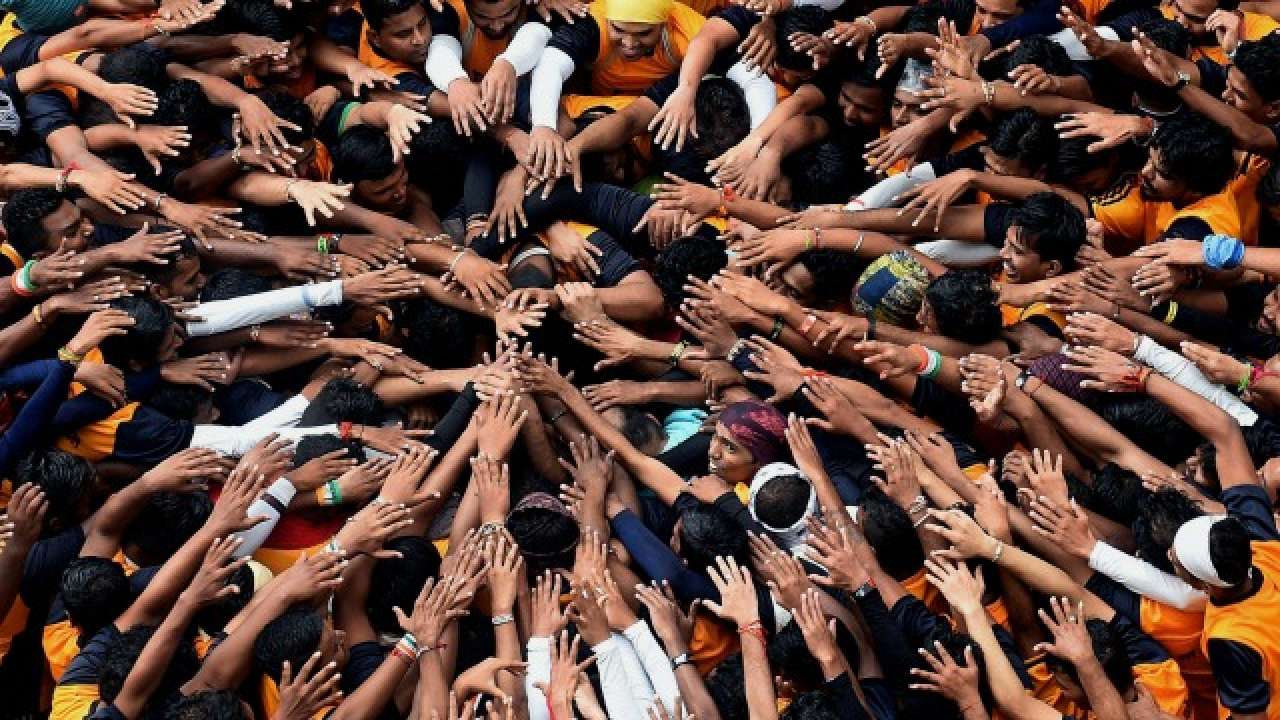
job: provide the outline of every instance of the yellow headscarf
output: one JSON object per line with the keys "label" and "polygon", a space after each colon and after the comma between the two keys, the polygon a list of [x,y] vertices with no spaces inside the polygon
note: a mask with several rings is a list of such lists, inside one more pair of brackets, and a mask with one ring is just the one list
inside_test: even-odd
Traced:
{"label": "yellow headscarf", "polygon": [[666,22],[673,8],[674,0],[604,0],[606,18],[611,21],[620,22],[654,24],[662,24]]}

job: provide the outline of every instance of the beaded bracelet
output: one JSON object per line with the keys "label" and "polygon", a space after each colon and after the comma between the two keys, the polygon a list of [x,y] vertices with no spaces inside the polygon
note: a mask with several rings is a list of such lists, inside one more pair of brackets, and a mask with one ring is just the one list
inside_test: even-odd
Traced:
{"label": "beaded bracelet", "polygon": [[677,365],[682,358],[689,345],[688,341],[682,340],[677,343],[668,357],[668,363],[673,366]]}
{"label": "beaded bracelet", "polygon": [[57,358],[62,361],[74,365],[76,365],[83,361],[84,356],[76,353],[64,346],[57,351]]}

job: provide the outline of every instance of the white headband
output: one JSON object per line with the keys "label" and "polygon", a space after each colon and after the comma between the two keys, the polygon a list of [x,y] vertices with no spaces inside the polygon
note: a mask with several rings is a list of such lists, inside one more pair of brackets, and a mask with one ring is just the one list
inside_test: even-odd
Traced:
{"label": "white headband", "polygon": [[1187,521],[1178,529],[1173,542],[1174,554],[1181,565],[1190,575],[1211,586],[1222,588],[1230,587],[1230,584],[1221,579],[1212,560],[1210,549],[1210,529],[1218,522],[1226,518],[1226,515],[1205,515]]}
{"label": "white headband", "polygon": [[[807,518],[816,513],[818,505],[815,491],[811,481],[796,467],[784,462],[773,462],[759,469],[753,477],[749,489],[748,507],[752,518],[784,545],[784,549],[790,550],[795,546],[803,544],[807,536]],[[807,505],[801,517],[788,528],[777,528],[762,522],[757,515],[756,502],[756,495],[766,484],[776,477],[795,475],[805,479],[809,486],[809,496]]]}

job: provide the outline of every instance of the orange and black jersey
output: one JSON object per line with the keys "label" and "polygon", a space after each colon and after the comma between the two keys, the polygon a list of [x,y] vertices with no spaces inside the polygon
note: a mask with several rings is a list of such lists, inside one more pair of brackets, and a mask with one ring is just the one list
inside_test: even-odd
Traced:
{"label": "orange and black jersey", "polygon": [[650,56],[634,60],[626,60],[619,56],[610,39],[602,1],[597,0],[590,5],[590,16],[579,20],[571,25],[566,24],[554,31],[547,46],[560,50],[570,57],[578,69],[590,69],[590,93],[600,95],[628,94],[637,96],[670,73],[678,69],[690,42],[705,22],[705,17],[680,2],[674,3],[658,45]]}

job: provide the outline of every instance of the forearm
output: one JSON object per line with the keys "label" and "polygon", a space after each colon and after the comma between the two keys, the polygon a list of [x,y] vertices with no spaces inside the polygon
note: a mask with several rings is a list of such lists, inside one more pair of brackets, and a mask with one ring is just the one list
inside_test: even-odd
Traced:
{"label": "forearm", "polygon": [[638,281],[625,281],[613,287],[597,289],[596,294],[606,314],[611,318],[623,323],[639,323],[653,320],[661,316],[664,308],[664,302],[660,291],[651,280]]}
{"label": "forearm", "polygon": [[1126,703],[1091,651],[1089,654],[1073,664],[1076,674],[1087,696],[1091,710],[1100,718],[1125,718],[1128,711]]}
{"label": "forearm", "polygon": [[763,640],[746,633],[739,633],[744,669],[744,682],[749,715],[749,720],[777,720],[778,714],[773,679]]}
{"label": "forearm", "polygon": [[30,550],[30,545],[12,538],[7,545],[0,552],[0,617],[6,616],[17,598],[20,590],[25,562]]}
{"label": "forearm", "polygon": [[198,200],[217,194],[227,185],[241,176],[244,170],[234,159],[232,153],[226,153],[220,156],[205,159],[178,173],[174,180],[174,192],[178,197],[188,200]]}
{"label": "forearm", "polygon": [[1278,146],[1276,135],[1269,127],[1256,122],[1239,110],[1215,97],[1196,85],[1189,84],[1180,91],[1179,95],[1191,109],[1204,115],[1230,131],[1236,147],[1246,151],[1266,155],[1274,153]]}
{"label": "forearm", "polygon": [[134,664],[112,704],[124,718],[131,719],[139,716],[150,697],[160,685],[168,668],[169,663],[177,649],[181,645],[185,632],[197,613],[198,607],[185,594],[178,596],[166,615],[147,642]]}
{"label": "forearm", "polygon": [[808,115],[791,118],[774,134],[761,150],[762,155],[767,153],[773,156],[779,163],[794,152],[820,141],[826,137],[828,128],[825,120]]}
{"label": "forearm", "polygon": [[81,557],[101,557],[110,558],[119,550],[120,540],[128,526],[143,508],[153,493],[143,481],[135,481],[111,495],[100,509],[90,518],[86,532],[86,539],[81,551]]}
{"label": "forearm", "polygon": [[1227,413],[1242,427],[1250,427],[1258,421],[1257,413],[1222,386],[1212,382],[1189,360],[1180,354],[1167,349],[1146,336],[1139,336],[1139,342],[1133,355],[1134,359],[1148,365],[1167,379],[1203,398]]}
{"label": "forearm", "polygon": [[289,185],[293,179],[262,172],[256,171],[241,175],[227,187],[227,194],[238,200],[268,207],[274,207],[286,205],[292,201],[287,192]]}
{"label": "forearm", "polygon": [[616,452],[619,460],[637,480],[654,491],[662,502],[671,505],[684,487],[683,481],[672,471],[660,462],[638,451],[624,435],[592,408],[579,391],[571,390],[560,397],[566,408],[580,421],[589,434],[594,436],[605,446]]}
{"label": "forearm", "polygon": [[1112,113],[1111,109],[1091,102],[1055,95],[1024,95],[1011,83],[1004,81],[996,81],[992,83],[994,92],[991,106],[999,112],[1010,112],[1027,106],[1041,116],[1055,116],[1069,113],[1092,112]]}
{"label": "forearm", "polygon": [[1090,568],[1120,583],[1132,591],[1183,611],[1194,611],[1204,607],[1207,600],[1206,595],[1176,576],[1165,573],[1149,563],[1115,548],[1100,540],[1095,545],[1088,558]]}
{"label": "forearm", "polygon": [[565,53],[557,48],[549,47],[543,54],[537,65],[531,73],[530,102],[531,126],[557,129],[559,104],[564,82],[571,76],[575,68],[574,61]]}
{"label": "forearm", "polygon": [[[212,691],[238,688],[250,671],[254,643],[265,626],[285,611],[292,603],[277,590],[269,586],[261,591],[262,599],[246,613],[233,630],[229,625],[227,637],[213,649],[205,659],[196,675],[182,687],[182,692],[187,695],[208,690]],[[259,599],[255,593],[255,600]]]}

